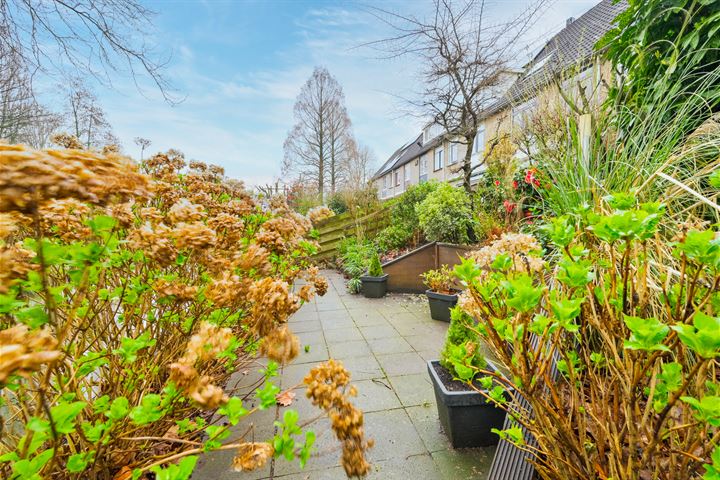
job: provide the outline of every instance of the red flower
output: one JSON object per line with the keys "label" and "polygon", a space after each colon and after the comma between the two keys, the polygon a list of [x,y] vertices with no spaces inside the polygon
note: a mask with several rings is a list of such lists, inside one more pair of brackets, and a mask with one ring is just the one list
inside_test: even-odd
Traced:
{"label": "red flower", "polygon": [[503,207],[504,206],[507,213],[510,213],[515,209],[516,205],[516,204],[507,200],[506,199],[503,203]]}
{"label": "red flower", "polygon": [[495,180],[494,182],[495,186],[500,186],[500,182],[499,180]]}
{"label": "red flower", "polygon": [[540,186],[540,183],[536,176],[537,170],[533,168],[532,168],[528,170],[527,171],[524,180],[526,183],[531,184],[535,186]]}
{"label": "red flower", "polygon": [[512,184],[513,188],[513,189],[517,189],[519,185],[517,181],[518,180],[514,180]]}

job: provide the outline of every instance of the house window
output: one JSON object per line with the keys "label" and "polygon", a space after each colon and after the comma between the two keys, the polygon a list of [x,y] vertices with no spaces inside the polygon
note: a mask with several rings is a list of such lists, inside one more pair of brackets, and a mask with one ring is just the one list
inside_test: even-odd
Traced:
{"label": "house window", "polygon": [[474,140],[473,147],[473,153],[476,154],[483,153],[485,140],[485,128],[481,127],[477,132]]}
{"label": "house window", "polygon": [[450,165],[455,164],[458,160],[458,144],[454,143],[450,143],[450,154],[449,163]]}
{"label": "house window", "polygon": [[408,164],[407,163],[404,167],[404,182],[406,186],[410,181],[410,169]]}
{"label": "house window", "polygon": [[434,169],[435,171],[439,170],[443,168],[443,156],[444,152],[442,148],[442,147],[435,151],[434,160]]}
{"label": "house window", "polygon": [[420,183],[427,181],[427,157],[426,155],[419,157],[419,179]]}
{"label": "house window", "polygon": [[400,173],[399,169],[394,171],[395,185],[395,186],[399,186],[400,184]]}

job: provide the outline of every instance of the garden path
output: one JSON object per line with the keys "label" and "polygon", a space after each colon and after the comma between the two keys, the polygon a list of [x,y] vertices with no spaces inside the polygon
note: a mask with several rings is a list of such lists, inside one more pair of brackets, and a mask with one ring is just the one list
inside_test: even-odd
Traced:
{"label": "garden path", "polygon": [[[342,361],[352,376],[352,383],[357,386],[358,395],[353,401],[365,414],[365,434],[376,441],[368,455],[373,467],[368,479],[443,480],[486,479],[495,448],[453,450],[442,432],[437,413],[433,391],[426,368],[426,360],[438,358],[448,324],[432,320],[424,297],[391,294],[382,299],[369,299],[347,293],[342,276],[333,271],[324,271],[330,287],[326,295],[304,305],[290,320],[291,329],[299,336],[303,348],[295,361],[281,370],[280,387],[284,390],[299,384],[312,366],[331,357]],[[333,436],[326,418],[311,426],[318,436],[315,446],[315,452],[304,469],[300,469],[297,460],[291,463],[282,459],[268,463],[265,468],[252,472],[235,472],[231,469],[233,451],[212,452],[201,457],[193,479],[212,480],[340,480],[346,477],[339,461],[341,454],[338,441]],[[273,419],[281,418],[286,407],[296,409],[302,419],[314,418],[319,411],[309,403],[301,386],[291,407],[280,406],[261,412],[255,437],[259,442],[274,436]],[[241,425],[244,432],[248,425]]]}

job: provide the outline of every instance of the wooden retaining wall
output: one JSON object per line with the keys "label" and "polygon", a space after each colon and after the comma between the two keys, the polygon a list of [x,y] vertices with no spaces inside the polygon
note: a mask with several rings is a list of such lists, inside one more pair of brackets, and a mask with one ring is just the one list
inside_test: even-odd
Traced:
{"label": "wooden retaining wall", "polygon": [[334,216],[320,222],[315,227],[319,233],[319,241],[320,247],[318,252],[314,257],[315,260],[327,260],[337,255],[337,246],[344,238],[348,237],[357,236],[359,231],[367,238],[372,239],[377,233],[388,225],[390,220],[390,211],[388,207],[383,207],[356,220],[348,212]]}
{"label": "wooden retaining wall", "polygon": [[459,264],[461,257],[476,247],[434,242],[420,247],[383,265],[383,271],[388,274],[388,291],[402,293],[423,293],[426,289],[420,275],[426,271],[439,268],[443,265],[453,266]]}

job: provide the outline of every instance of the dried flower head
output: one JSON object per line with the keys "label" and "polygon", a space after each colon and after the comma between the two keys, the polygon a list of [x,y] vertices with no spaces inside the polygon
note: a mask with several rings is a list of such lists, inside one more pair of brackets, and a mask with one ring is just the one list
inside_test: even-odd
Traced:
{"label": "dried flower head", "polygon": [[307,213],[307,217],[311,222],[314,225],[321,221],[334,216],[335,214],[332,210],[325,206],[319,206],[310,209]]}
{"label": "dried flower head", "polygon": [[30,331],[26,325],[17,325],[0,331],[0,385],[4,384],[11,375],[18,375],[27,376],[32,372],[40,369],[42,365],[59,359],[62,353],[56,349],[57,343],[48,330],[36,330]]}
{"label": "dried flower head", "polygon": [[306,394],[313,404],[326,411],[330,417],[332,428],[337,438],[342,441],[342,455],[341,462],[348,477],[366,475],[370,469],[370,465],[366,459],[366,451],[373,446],[373,440],[365,440],[363,424],[364,422],[363,413],[350,402],[349,397],[357,394],[355,387],[349,387],[350,375],[341,362],[331,359],[326,362],[314,367],[305,378],[304,382],[307,387]]}
{"label": "dried flower head", "polygon": [[169,209],[168,214],[169,219],[174,223],[187,222],[193,222],[203,220],[207,215],[202,205],[194,204],[184,198],[178,201]]}
{"label": "dried flower head", "polygon": [[300,346],[299,339],[284,325],[273,330],[268,334],[264,338],[259,351],[270,359],[282,364],[286,364],[293,360],[298,355]]}
{"label": "dried flower head", "polygon": [[96,204],[103,204],[126,200],[134,197],[143,198],[147,196],[147,178],[137,172],[136,166],[126,158],[113,154],[105,156],[94,152],[79,150],[49,150],[45,151],[29,150],[22,146],[0,144],[0,210],[9,211],[32,212],[41,204],[53,199],[72,198]]}
{"label": "dried flower head", "polygon": [[274,449],[272,445],[268,443],[263,442],[261,443],[244,443],[239,447],[236,455],[233,459],[233,469],[238,472],[243,471],[251,471],[263,467],[266,463],[274,454]]}
{"label": "dried flower head", "polygon": [[488,270],[497,257],[502,254],[508,255],[512,261],[513,267],[516,271],[529,272],[537,272],[542,270],[545,265],[545,261],[538,255],[542,248],[538,241],[531,235],[519,233],[504,233],[500,239],[494,241],[489,245],[468,254],[468,258],[472,259],[481,267]]}

